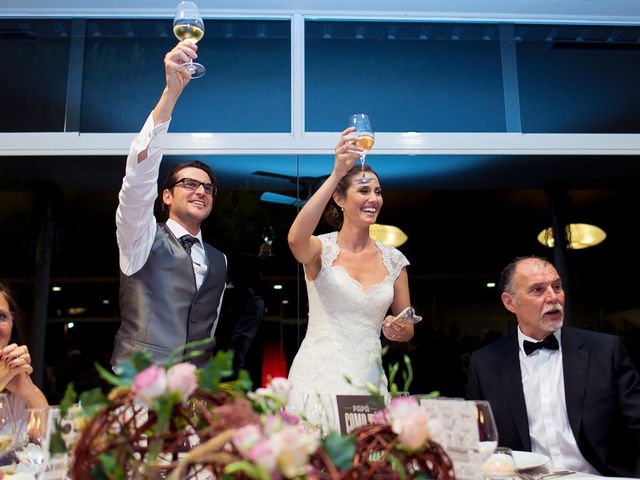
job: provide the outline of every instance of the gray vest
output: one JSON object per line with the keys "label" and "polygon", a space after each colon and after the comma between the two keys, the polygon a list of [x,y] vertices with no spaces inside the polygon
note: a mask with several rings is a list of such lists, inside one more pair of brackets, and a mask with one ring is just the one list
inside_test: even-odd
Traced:
{"label": "gray vest", "polygon": [[[195,275],[191,258],[165,224],[160,223],[147,261],[139,271],[129,276],[120,273],[120,304],[121,324],[115,339],[113,355],[111,361],[113,366],[130,358],[135,351],[145,349],[152,353],[154,362],[166,359],[170,352],[186,343],[211,337],[216,325],[220,304],[226,283],[226,263],[223,253],[204,242],[208,265],[207,274],[200,289],[196,288]],[[213,344],[204,347],[206,354],[191,361],[200,367],[210,358]]]}

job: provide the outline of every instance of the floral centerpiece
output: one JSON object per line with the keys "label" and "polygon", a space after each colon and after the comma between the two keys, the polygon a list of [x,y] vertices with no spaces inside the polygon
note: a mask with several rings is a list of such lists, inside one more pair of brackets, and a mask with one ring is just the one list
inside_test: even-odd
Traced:
{"label": "floral centerpiece", "polygon": [[[75,479],[225,479],[328,479],[332,480],[376,478],[385,479],[429,478],[450,480],[454,478],[452,465],[447,455],[433,439],[438,430],[414,398],[395,397],[388,407],[377,415],[375,424],[361,427],[347,436],[332,432],[324,437],[307,425],[304,419],[285,411],[289,387],[285,378],[273,378],[266,387],[251,391],[251,383],[245,371],[235,380],[223,381],[232,374],[232,354],[220,352],[199,371],[190,363],[168,361],[162,365],[153,364],[146,353],[137,353],[130,362],[119,366],[115,374],[98,366],[100,375],[115,386],[107,396],[98,389],[80,394],[80,410],[75,414],[76,426],[82,431],[73,448],[71,476]],[[71,385],[60,405],[63,417],[77,399]],[[59,430],[52,438],[51,451],[64,450]]]}

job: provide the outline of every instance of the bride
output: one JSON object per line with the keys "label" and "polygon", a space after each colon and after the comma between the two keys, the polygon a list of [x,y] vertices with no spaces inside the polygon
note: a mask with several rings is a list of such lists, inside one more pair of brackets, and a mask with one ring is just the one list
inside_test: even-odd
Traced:
{"label": "bride", "polygon": [[[377,176],[367,164],[364,173],[370,182],[362,184],[355,181],[362,175],[360,166],[353,166],[362,150],[353,144],[357,137],[352,134],[355,129],[351,127],[343,131],[335,148],[335,163],[332,173],[299,213],[291,226],[288,237],[290,248],[296,259],[303,264],[309,300],[309,317],[306,335],[293,362],[289,375],[291,387],[289,410],[299,410],[303,399],[318,394],[369,394],[372,386],[383,395],[387,395],[387,379],[382,367],[380,332],[393,342],[406,342],[412,338],[414,331],[412,320],[393,321],[393,315],[385,316],[390,309],[395,316],[411,304],[406,267],[409,263],[402,253],[369,237],[369,226],[375,223],[383,202],[381,187]],[[333,219],[337,231],[318,236],[312,235],[324,213],[327,220]]]}

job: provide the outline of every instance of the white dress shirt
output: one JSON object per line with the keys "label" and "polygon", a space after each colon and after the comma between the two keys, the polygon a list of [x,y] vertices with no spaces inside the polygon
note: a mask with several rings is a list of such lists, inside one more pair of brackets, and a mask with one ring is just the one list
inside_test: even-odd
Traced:
{"label": "white dress shirt", "polygon": [[519,355],[522,378],[522,384],[526,406],[532,451],[549,456],[553,469],[564,469],[587,473],[599,474],[582,456],[570,426],[566,408],[561,343],[561,330],[554,332],[560,346],[559,350],[540,349],[527,356],[523,347],[523,340],[538,342],[535,339],[525,336],[518,326]]}
{"label": "white dress shirt", "polygon": [[[162,146],[170,121],[155,126],[151,113],[141,131],[132,142],[127,160],[125,175],[119,195],[119,203],[116,213],[116,235],[119,248],[119,258],[120,268],[125,275],[132,275],[141,269],[147,261],[157,230],[157,222],[153,213],[154,203],[158,195],[158,180],[160,164],[162,159]],[[206,274],[208,265],[203,244],[201,230],[195,235],[199,241],[192,248],[192,256],[197,287],[201,286]],[[173,220],[169,219],[166,223],[171,232],[178,238],[190,232]],[[147,157],[139,163],[138,155],[147,149]]]}
{"label": "white dress shirt", "polygon": [[[199,289],[203,282],[208,268],[208,263],[203,245],[202,235],[200,229],[195,236],[200,241],[195,243],[191,248],[191,255],[197,287]],[[167,219],[166,224],[175,237],[179,239],[184,235],[192,235],[183,226],[171,219]]]}

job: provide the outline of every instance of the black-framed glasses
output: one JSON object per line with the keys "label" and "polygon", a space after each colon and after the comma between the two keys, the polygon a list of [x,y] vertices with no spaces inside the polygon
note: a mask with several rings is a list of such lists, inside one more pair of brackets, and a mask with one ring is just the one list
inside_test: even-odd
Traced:
{"label": "black-framed glasses", "polygon": [[8,311],[0,309],[0,324],[8,322],[12,320],[13,318],[13,312]]}
{"label": "black-framed glasses", "polygon": [[210,183],[201,182],[195,179],[189,178],[182,178],[173,184],[171,187],[172,188],[181,183],[185,189],[195,191],[201,186],[203,186],[205,193],[213,196],[217,194],[217,186]]}

